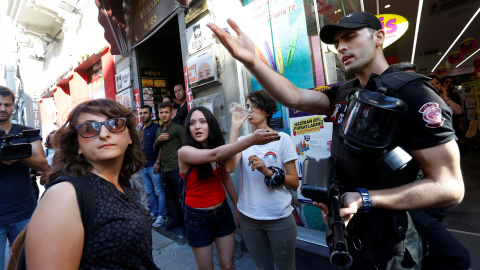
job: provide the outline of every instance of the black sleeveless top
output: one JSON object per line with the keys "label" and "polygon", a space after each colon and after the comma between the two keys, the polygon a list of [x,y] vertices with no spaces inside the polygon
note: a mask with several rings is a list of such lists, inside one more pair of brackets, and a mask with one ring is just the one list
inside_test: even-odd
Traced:
{"label": "black sleeveless top", "polygon": [[91,235],[89,236],[86,248],[81,260],[80,269],[158,269],[153,261],[152,252],[152,228],[149,214],[145,209],[138,201],[130,186],[122,186],[125,194],[118,190],[115,185],[100,177],[92,173],[88,173],[86,179],[91,184],[96,200],[96,206],[95,225]]}

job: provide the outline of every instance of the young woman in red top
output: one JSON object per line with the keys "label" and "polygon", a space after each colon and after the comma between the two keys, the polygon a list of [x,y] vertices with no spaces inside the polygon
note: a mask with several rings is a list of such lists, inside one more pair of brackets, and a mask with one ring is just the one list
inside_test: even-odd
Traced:
{"label": "young woman in red top", "polygon": [[253,145],[267,143],[281,138],[277,133],[261,129],[256,131],[250,136],[238,142],[226,145],[218,124],[213,114],[207,109],[200,106],[192,109],[187,116],[185,123],[188,127],[185,131],[185,145],[179,149],[178,155],[181,175],[184,179],[190,167],[194,166],[186,180],[186,191],[184,213],[184,220],[187,238],[195,257],[198,269],[214,270],[213,257],[213,241],[217,248],[219,265],[221,269],[235,269],[233,257],[234,253],[234,236],[235,226],[232,213],[226,201],[225,189],[235,205],[238,199],[230,176],[224,169],[224,160]]}

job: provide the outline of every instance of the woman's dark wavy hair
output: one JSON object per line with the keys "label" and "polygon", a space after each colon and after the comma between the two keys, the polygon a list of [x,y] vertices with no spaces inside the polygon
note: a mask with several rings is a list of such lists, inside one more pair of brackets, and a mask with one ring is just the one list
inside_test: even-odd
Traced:
{"label": "woman's dark wavy hair", "polygon": [[268,114],[267,119],[267,125],[269,125],[272,117],[278,109],[277,110],[277,105],[274,99],[269,96],[264,90],[258,90],[260,91],[255,91],[248,94],[247,99],[248,100],[249,100],[253,103],[257,104],[259,108],[263,110]]}
{"label": "woman's dark wavy hair", "polygon": [[92,166],[83,155],[78,154],[79,147],[78,138],[79,135],[76,128],[79,116],[83,113],[89,113],[97,115],[104,115],[109,118],[123,117],[127,118],[127,128],[132,141],[127,147],[119,177],[119,183],[127,186],[132,175],[138,171],[147,162],[141,151],[140,139],[136,129],[137,122],[133,113],[128,109],[117,102],[106,99],[96,99],[90,100],[80,104],[71,111],[65,124],[57,131],[55,139],[58,143],[59,150],[55,153],[53,170],[49,178],[50,182],[62,175],[66,175],[75,177],[80,176],[84,176],[92,170]]}
{"label": "woman's dark wavy hair", "polygon": [[[219,127],[219,125],[215,117],[210,110],[202,106],[191,108],[185,120],[185,141],[184,145],[192,146],[198,149],[205,149],[202,144],[196,141],[191,134],[189,129],[191,116],[195,111],[201,111],[205,117],[206,120],[209,127],[208,139],[208,145],[207,149],[213,149],[217,147],[221,146],[225,144],[225,140]],[[205,164],[197,165],[198,173],[200,179],[207,179],[214,176],[214,172],[210,163]],[[223,170],[223,162],[217,162],[218,167]]]}

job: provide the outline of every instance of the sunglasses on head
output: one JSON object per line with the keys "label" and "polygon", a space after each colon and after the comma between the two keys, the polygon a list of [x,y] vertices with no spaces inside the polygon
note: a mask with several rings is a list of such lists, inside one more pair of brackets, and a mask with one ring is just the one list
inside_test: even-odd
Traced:
{"label": "sunglasses on head", "polygon": [[127,118],[114,118],[101,122],[87,122],[77,125],[76,128],[81,136],[84,138],[89,138],[97,136],[100,133],[102,125],[105,125],[108,130],[114,133],[118,133],[123,132],[126,128],[127,123],[126,125]]}

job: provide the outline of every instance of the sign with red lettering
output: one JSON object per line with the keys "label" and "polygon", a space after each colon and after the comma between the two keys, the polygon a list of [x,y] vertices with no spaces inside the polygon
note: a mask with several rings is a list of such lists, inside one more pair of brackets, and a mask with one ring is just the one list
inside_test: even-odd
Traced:
{"label": "sign with red lettering", "polygon": [[406,18],[402,16],[394,14],[378,14],[380,15],[375,15],[380,21],[384,30],[386,34],[385,40],[383,44],[383,48],[387,47],[396,41],[405,34],[408,28],[409,24]]}
{"label": "sign with red lettering", "polygon": [[134,93],[135,107],[138,126],[141,127],[142,122],[140,118],[139,112],[141,105],[140,106],[139,90],[137,87],[135,90],[134,88]]}

